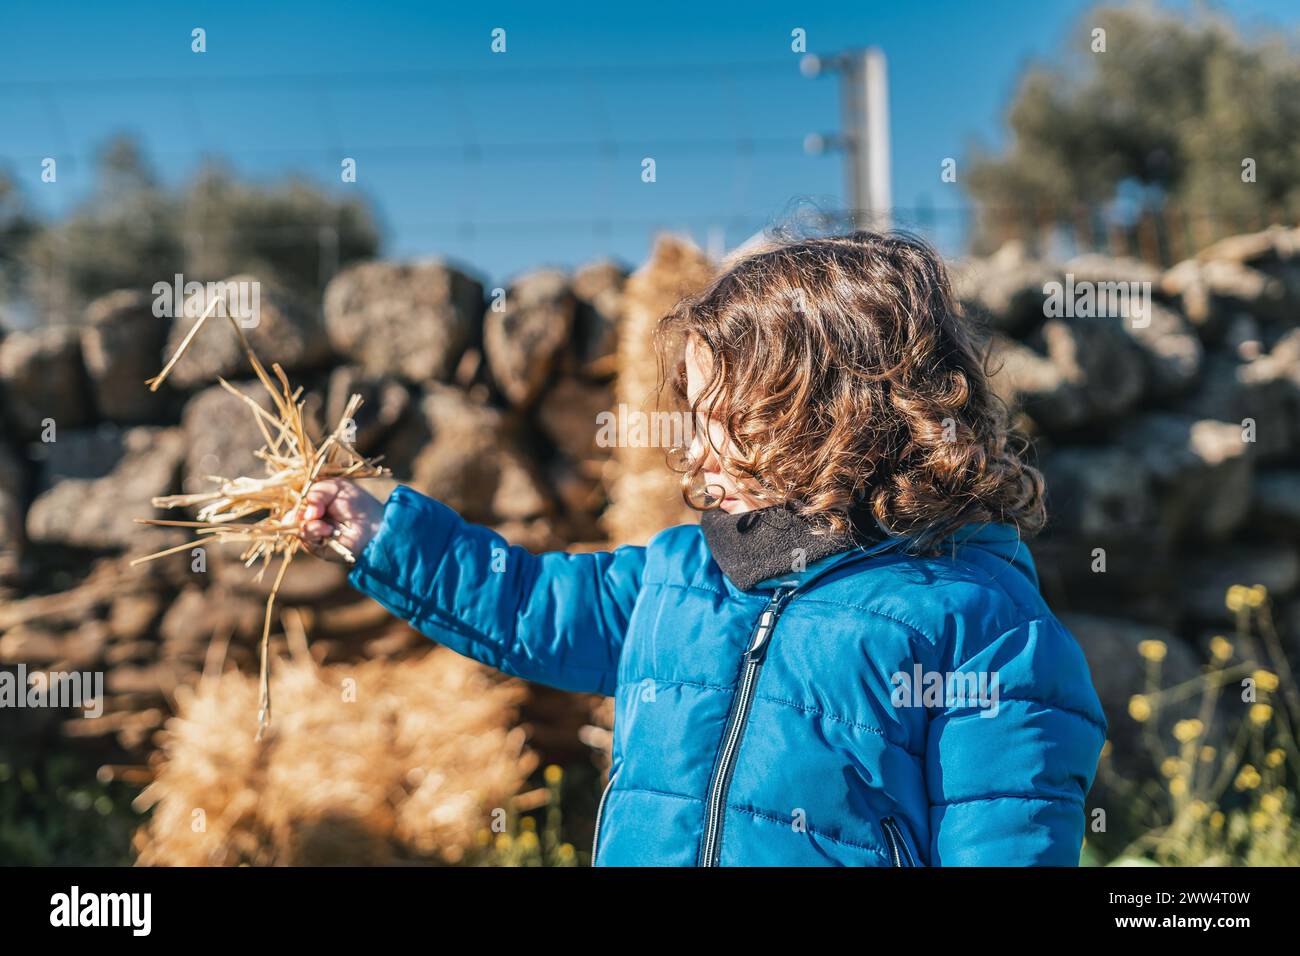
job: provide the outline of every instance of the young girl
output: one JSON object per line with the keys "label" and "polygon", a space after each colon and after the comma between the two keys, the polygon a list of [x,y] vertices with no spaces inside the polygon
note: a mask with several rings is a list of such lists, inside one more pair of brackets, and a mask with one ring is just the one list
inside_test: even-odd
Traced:
{"label": "young girl", "polygon": [[623,546],[609,553],[532,555],[408,488],[398,487],[384,505],[348,482],[320,482],[307,498],[304,538],[317,555],[337,558],[323,541],[332,535],[357,556],[351,583],[437,641],[508,673],[556,687],[616,696],[611,778],[597,815],[592,862],[601,865],[1076,865],[1084,832],[1084,805],[1107,728],[1081,649],[1044,603],[1025,541],[1044,521],[1041,478],[1014,450],[971,334],[958,316],[943,267],[929,247],[906,236],[859,234],[794,243],[747,257],[663,320],[660,340],[675,389],[698,424],[682,470],[684,496],[702,512],[701,523],[665,529],[645,547]]}

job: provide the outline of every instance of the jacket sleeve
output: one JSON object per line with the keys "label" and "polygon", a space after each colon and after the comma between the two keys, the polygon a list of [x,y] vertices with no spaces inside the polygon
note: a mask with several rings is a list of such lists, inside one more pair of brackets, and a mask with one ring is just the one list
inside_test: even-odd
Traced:
{"label": "jacket sleeve", "polygon": [[348,577],[351,584],[429,637],[450,648],[510,674],[567,690],[613,695],[620,652],[641,581],[645,548],[626,546],[607,553],[533,555],[486,528],[466,523],[449,507],[400,485],[387,500],[379,532],[368,544]]}
{"label": "jacket sleeve", "polygon": [[1021,624],[969,653],[957,652],[945,666],[963,675],[986,675],[988,692],[983,702],[946,699],[929,723],[927,753],[927,788],[930,805],[931,863],[937,866],[1077,866],[1085,827],[1085,799],[1094,778],[1107,727],[1082,651],[1070,633],[1050,615]]}

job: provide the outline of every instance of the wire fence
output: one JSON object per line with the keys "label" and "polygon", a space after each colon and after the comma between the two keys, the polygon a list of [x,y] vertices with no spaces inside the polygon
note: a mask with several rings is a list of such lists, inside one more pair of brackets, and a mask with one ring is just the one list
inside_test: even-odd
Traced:
{"label": "wire fence", "polygon": [[[0,96],[35,99],[48,119],[47,136],[69,169],[90,168],[94,152],[72,142],[64,107],[85,93],[110,96],[136,91],[166,91],[182,99],[200,131],[205,124],[200,98],[205,93],[306,91],[316,96],[319,137],[311,144],[242,143],[236,158],[270,158],[322,170],[319,181],[325,183],[343,155],[358,152],[370,163],[477,168],[591,160],[595,166],[644,155],[647,142],[614,133],[607,88],[670,84],[721,89],[743,84],[755,91],[788,81],[805,83],[794,57],[733,62],[589,64],[549,68],[396,69],[349,72],[271,72],[235,76],[184,74],[0,80]],[[884,220],[932,239],[946,255],[991,251],[1012,240],[1022,243],[1030,255],[1061,260],[1086,253],[1138,259],[1164,267],[1182,260],[1224,236],[1289,221],[1282,209],[1237,216],[1174,205],[1123,215],[1110,205],[978,205],[966,199],[945,205],[920,199],[890,210]],[[406,245],[453,251],[505,238],[587,237],[593,246],[664,232],[686,233],[718,255],[770,228],[787,225],[789,209],[760,209],[741,194],[733,209],[694,209],[650,215],[605,202],[571,215],[495,216],[476,208],[474,195],[465,195],[457,212],[437,218],[403,215],[399,204],[384,231],[401,233]],[[457,117],[451,142],[407,144],[388,137],[343,150],[338,94],[365,89],[443,91]],[[506,90],[515,87],[574,85],[586,91],[584,122],[546,142],[479,135],[465,91],[480,86]],[[656,138],[656,147],[705,158],[718,169],[732,163],[732,179],[742,182],[753,159],[804,154],[807,130],[774,135],[769,128],[728,117],[731,129]],[[340,268],[338,222],[322,221],[242,228],[261,246],[314,252],[323,286]],[[823,229],[843,229],[881,219],[823,207],[815,211]],[[197,135],[192,148],[149,150],[150,157],[170,167],[206,154]],[[41,157],[0,149],[0,156],[33,169]],[[52,275],[61,267],[59,249],[52,248],[43,267]],[[202,247],[202,228],[181,238],[187,249]]]}

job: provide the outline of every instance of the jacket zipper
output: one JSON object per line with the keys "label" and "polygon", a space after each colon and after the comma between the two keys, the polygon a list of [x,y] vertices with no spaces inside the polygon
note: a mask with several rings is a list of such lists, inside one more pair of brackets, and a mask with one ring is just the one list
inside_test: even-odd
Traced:
{"label": "jacket zipper", "polygon": [[901,830],[893,817],[886,817],[881,820],[882,829],[891,850],[895,867],[915,867],[915,863],[910,850],[903,838]]}
{"label": "jacket zipper", "polygon": [[614,784],[616,772],[612,771],[599,801],[596,813],[591,864],[594,868],[599,847],[599,839],[601,830],[602,820],[606,802]]}
{"label": "jacket zipper", "polygon": [[706,812],[706,824],[701,846],[700,866],[711,867],[719,865],[722,827],[726,797],[734,770],[737,752],[747,721],[758,676],[763,664],[777,620],[796,588],[778,588],[760,615],[743,658],[743,672],[724,733],[722,751],[710,783]]}

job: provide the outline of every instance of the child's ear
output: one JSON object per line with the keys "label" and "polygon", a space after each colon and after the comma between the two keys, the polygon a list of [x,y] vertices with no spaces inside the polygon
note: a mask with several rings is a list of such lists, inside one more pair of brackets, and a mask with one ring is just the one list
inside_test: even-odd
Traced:
{"label": "child's ear", "polygon": [[684,357],[678,360],[674,368],[672,386],[680,398],[684,401],[688,398],[688,380]]}

